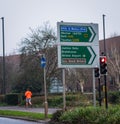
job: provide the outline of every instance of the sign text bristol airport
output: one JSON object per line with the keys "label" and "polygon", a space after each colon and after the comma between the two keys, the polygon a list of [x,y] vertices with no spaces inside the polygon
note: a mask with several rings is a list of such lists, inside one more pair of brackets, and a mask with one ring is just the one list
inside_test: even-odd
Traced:
{"label": "sign text bristol airport", "polygon": [[99,66],[99,50],[98,33],[98,24],[88,23],[72,23],[58,22],[57,24],[58,42],[58,67],[65,68],[71,67],[86,68],[91,68]]}

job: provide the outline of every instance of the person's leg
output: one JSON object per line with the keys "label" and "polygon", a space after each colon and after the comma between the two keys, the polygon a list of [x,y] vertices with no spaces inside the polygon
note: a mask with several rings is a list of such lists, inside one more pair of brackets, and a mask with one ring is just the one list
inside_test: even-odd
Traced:
{"label": "person's leg", "polygon": [[28,108],[28,102],[29,102],[27,98],[26,99],[26,108]]}
{"label": "person's leg", "polygon": [[31,99],[30,97],[29,102],[30,106],[32,107]]}

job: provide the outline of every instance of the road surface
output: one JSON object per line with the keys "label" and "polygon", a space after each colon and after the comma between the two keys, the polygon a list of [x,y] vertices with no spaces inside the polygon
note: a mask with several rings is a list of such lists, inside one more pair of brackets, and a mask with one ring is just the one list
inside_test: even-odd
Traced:
{"label": "road surface", "polygon": [[0,117],[0,124],[46,124],[41,122],[40,123],[38,122],[27,121],[23,120],[15,119],[8,118]]}

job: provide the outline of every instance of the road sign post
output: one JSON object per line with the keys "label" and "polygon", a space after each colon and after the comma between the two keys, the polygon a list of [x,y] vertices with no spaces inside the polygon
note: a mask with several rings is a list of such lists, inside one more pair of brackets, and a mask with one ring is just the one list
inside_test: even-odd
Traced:
{"label": "road sign post", "polygon": [[48,105],[47,98],[47,94],[46,81],[46,70],[45,65],[46,67],[46,61],[45,56],[42,56],[41,61],[41,67],[44,68],[44,89],[45,101],[44,106],[45,104],[45,118],[47,118],[48,112]]}
{"label": "road sign post", "polygon": [[[88,23],[72,23],[62,22],[58,22],[57,25],[58,43],[58,67],[61,68],[92,68],[99,67],[99,50],[98,33],[98,24]],[[94,102],[94,106],[96,105],[95,94],[95,83],[94,72],[93,73],[93,92]],[[94,69],[92,70],[94,71]]]}

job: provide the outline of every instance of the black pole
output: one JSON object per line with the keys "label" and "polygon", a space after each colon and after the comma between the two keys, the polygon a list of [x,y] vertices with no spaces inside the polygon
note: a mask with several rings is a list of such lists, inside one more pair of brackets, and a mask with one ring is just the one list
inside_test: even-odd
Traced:
{"label": "black pole", "polygon": [[101,95],[101,91],[100,80],[100,76],[98,79],[98,86],[99,90],[98,88],[99,94],[99,106],[101,106],[101,99],[102,101]]}
{"label": "black pole", "polygon": [[[106,110],[108,108],[108,104],[107,95],[107,87],[106,74],[104,74],[104,79],[105,93],[105,104]],[[106,57],[106,48],[105,35],[105,15],[103,15],[103,30],[104,44],[104,54]]]}
{"label": "black pole", "polygon": [[6,92],[5,85],[6,87],[5,82],[5,43],[4,30],[4,17],[0,18],[2,19],[2,30],[3,44],[3,94],[7,93]]}
{"label": "black pole", "polygon": [[108,104],[107,95],[107,85],[106,78],[106,74],[104,75],[104,79],[105,83],[104,81],[105,89],[105,104],[106,110],[108,108]]}

